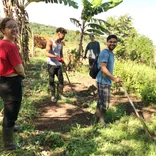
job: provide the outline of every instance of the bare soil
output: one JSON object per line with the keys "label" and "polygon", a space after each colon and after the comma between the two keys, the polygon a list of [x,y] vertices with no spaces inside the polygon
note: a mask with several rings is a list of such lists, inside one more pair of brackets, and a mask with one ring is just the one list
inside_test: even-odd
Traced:
{"label": "bare soil", "polygon": [[[34,123],[36,127],[36,129],[45,131],[46,130],[52,130],[56,132],[58,132],[65,133],[70,131],[72,126],[76,126],[78,124],[82,125],[81,126],[81,127],[90,126],[92,123],[93,118],[94,114],[90,113],[87,109],[88,107],[88,103],[94,101],[92,100],[97,100],[97,92],[93,86],[94,84],[95,86],[95,80],[94,80],[89,77],[79,76],[80,77],[76,80],[71,82],[72,84],[72,89],[70,85],[65,85],[64,91],[65,93],[72,90],[72,91],[75,96],[74,95],[75,99],[73,102],[64,103],[59,101],[56,103],[51,103],[50,98],[43,101],[39,103],[36,103],[36,106],[39,112],[39,113],[38,117],[34,120]],[[130,97],[133,102],[139,113],[146,121],[150,122],[152,114],[156,115],[156,107],[154,106],[147,106],[141,102],[143,101],[136,96],[134,96],[130,95]],[[127,115],[135,115],[134,109],[132,107],[128,99],[125,94],[121,94],[121,92],[115,91],[115,92],[111,94],[111,100],[110,107],[121,105],[125,105],[126,107],[126,111]]]}

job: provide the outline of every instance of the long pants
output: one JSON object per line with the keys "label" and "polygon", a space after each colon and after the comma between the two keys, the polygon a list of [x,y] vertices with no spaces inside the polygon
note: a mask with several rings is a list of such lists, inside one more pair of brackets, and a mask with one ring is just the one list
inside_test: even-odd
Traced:
{"label": "long pants", "polygon": [[19,111],[20,109],[22,98],[22,84],[21,86],[22,78],[20,76],[8,77],[2,77],[4,76],[0,77],[0,97],[3,99],[4,103],[4,113],[3,122],[2,126],[7,128],[12,127],[15,125],[15,121],[17,120]]}
{"label": "long pants", "polygon": [[95,60],[96,59],[89,58],[89,66],[91,67]]}
{"label": "long pants", "polygon": [[64,84],[63,74],[61,66],[53,66],[48,64],[48,68],[49,78],[49,83],[52,97],[53,96],[55,96],[55,74],[57,76],[59,85],[63,86]]}

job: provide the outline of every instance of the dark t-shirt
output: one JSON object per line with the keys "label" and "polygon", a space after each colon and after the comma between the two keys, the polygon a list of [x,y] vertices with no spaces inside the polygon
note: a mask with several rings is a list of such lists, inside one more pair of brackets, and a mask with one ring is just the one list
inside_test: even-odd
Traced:
{"label": "dark t-shirt", "polygon": [[[100,46],[99,42],[95,41],[93,42],[89,42],[87,46],[86,45],[85,56],[86,56],[89,49],[90,51],[90,55],[89,56],[90,58],[94,58],[99,55],[100,51]],[[92,52],[93,52],[93,53],[92,54]]]}

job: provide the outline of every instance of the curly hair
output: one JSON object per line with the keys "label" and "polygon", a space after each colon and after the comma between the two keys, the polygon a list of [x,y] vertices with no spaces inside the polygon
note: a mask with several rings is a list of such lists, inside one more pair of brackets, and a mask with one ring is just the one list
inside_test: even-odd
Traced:
{"label": "curly hair", "polygon": [[61,27],[60,27],[56,29],[56,33],[61,32],[59,33],[66,34],[67,34],[67,30]]}

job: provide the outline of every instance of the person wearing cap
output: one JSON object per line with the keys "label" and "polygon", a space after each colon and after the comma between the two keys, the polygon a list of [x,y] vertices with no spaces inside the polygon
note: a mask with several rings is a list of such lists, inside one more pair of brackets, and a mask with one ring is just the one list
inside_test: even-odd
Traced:
{"label": "person wearing cap", "polygon": [[82,58],[86,59],[87,57],[87,52],[90,51],[89,58],[89,66],[91,67],[97,55],[98,56],[100,52],[100,46],[99,42],[95,40],[95,38],[93,34],[90,34],[89,36],[91,41],[87,44],[85,51],[84,57]]}
{"label": "person wearing cap", "polygon": [[46,55],[48,58],[47,57],[48,70],[49,78],[49,82],[51,93],[51,101],[53,102],[57,102],[57,99],[55,91],[55,84],[54,79],[56,75],[58,78],[59,88],[58,86],[59,92],[59,93],[63,94],[63,90],[64,84],[63,74],[61,66],[61,64],[64,64],[63,55],[63,48],[64,42],[62,42],[64,38],[67,33],[66,29],[60,27],[56,29],[56,33],[55,37],[47,41],[46,48]]}

